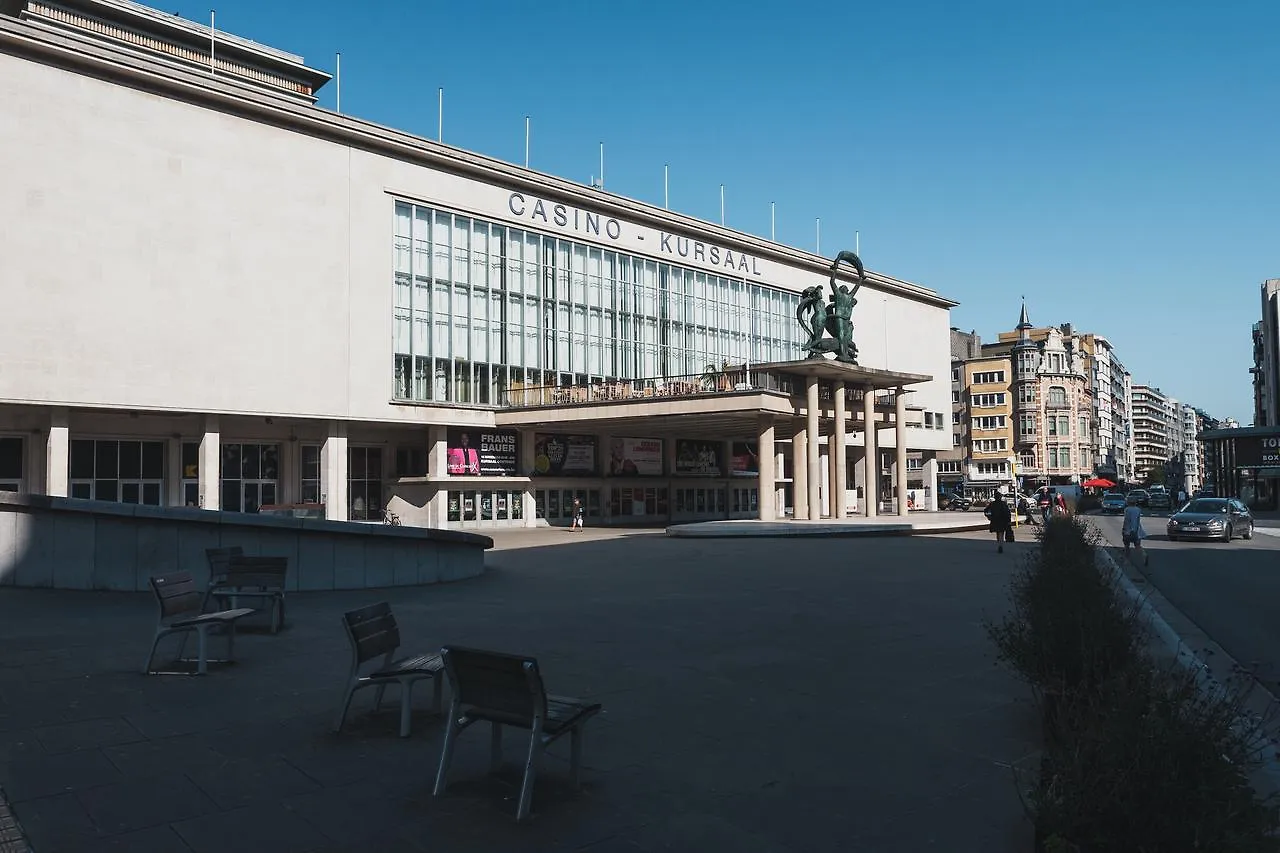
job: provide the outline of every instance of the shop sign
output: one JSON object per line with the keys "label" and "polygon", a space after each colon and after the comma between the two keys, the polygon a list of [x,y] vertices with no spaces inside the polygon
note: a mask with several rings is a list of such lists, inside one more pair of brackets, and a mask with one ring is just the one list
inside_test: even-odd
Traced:
{"label": "shop sign", "polygon": [[1273,467],[1280,466],[1280,437],[1242,436],[1233,439],[1235,444],[1235,458],[1237,467]]}
{"label": "shop sign", "polygon": [[517,472],[518,433],[511,431],[472,430],[450,429],[447,435],[447,471],[450,476],[515,476]]}
{"label": "shop sign", "polygon": [[695,476],[718,477],[722,476],[721,456],[723,443],[718,441],[690,440],[677,440],[674,474],[681,476]]}
{"label": "shop sign", "polygon": [[598,441],[595,436],[537,433],[535,439],[534,475],[543,476],[594,476],[596,472],[596,462]]}
{"label": "shop sign", "polygon": [[610,476],[663,476],[663,440],[650,438],[613,438],[611,442],[609,467],[608,472]]}

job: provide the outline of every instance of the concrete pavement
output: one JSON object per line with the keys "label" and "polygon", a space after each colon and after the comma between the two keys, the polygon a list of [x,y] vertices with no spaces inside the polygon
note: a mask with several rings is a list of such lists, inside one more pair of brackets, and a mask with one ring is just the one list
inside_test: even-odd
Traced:
{"label": "concrete pavement", "polygon": [[[858,540],[675,540],[656,532],[554,530],[500,533],[485,577],[446,586],[290,596],[288,630],[239,638],[240,664],[202,679],[139,676],[153,624],[152,602],[140,595],[0,589],[0,781],[37,851],[439,851],[920,851],[1022,851],[1031,846],[1014,770],[1036,771],[1040,722],[1021,687],[995,664],[980,619],[1005,611],[1007,577],[1026,539],[997,556],[991,537],[974,535]],[[518,737],[508,735],[508,770],[486,778],[488,733],[469,730],[460,742],[447,797],[434,803],[428,795],[439,753],[440,725],[425,712],[415,716],[413,737],[399,740],[395,702],[370,716],[370,695],[357,699],[348,733],[329,734],[348,660],[340,613],[385,596],[399,615],[406,652],[454,643],[537,654],[550,690],[602,701],[606,712],[587,728],[585,790],[572,794],[565,783],[567,744],[553,748],[535,792],[532,824],[513,824]]]}

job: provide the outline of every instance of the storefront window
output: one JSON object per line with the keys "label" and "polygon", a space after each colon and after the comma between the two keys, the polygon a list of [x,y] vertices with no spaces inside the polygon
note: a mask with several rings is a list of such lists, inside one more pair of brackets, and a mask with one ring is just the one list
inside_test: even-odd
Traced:
{"label": "storefront window", "polygon": [[86,499],[158,506],[163,504],[165,443],[160,441],[108,440],[71,440],[69,467],[71,497]]}
{"label": "storefront window", "polygon": [[222,445],[221,509],[225,511],[255,513],[264,505],[278,503],[279,446],[275,444],[253,443],[237,443]]}
{"label": "storefront window", "polygon": [[0,436],[0,491],[18,492],[22,490],[23,478],[23,439],[19,437]]}

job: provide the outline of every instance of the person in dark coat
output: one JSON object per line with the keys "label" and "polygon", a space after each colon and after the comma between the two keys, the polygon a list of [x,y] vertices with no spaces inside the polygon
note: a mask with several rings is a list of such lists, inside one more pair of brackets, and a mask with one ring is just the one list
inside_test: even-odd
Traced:
{"label": "person in dark coat", "polygon": [[997,493],[987,508],[987,516],[989,520],[989,531],[995,534],[998,544],[998,553],[1003,553],[1003,545],[1006,538],[1012,534],[1012,514],[1002,495]]}

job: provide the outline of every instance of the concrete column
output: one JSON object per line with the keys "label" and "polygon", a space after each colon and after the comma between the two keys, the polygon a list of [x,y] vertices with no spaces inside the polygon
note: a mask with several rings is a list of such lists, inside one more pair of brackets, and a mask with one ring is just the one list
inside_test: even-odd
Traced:
{"label": "concrete column", "polygon": [[164,501],[165,505],[180,507],[184,506],[182,491],[182,439],[171,437],[166,441],[166,476]]}
{"label": "concrete column", "polygon": [[828,441],[819,447],[819,468],[821,483],[821,495],[822,499],[818,511],[813,514],[819,518],[829,516],[831,509],[832,486],[835,478],[833,469],[834,459],[829,437]]}
{"label": "concrete column", "polygon": [[325,510],[326,520],[348,521],[348,441],[346,424],[338,421],[330,421],[328,435],[322,449],[325,496]]}
{"label": "concrete column", "polygon": [[807,431],[802,428],[795,433],[792,440],[793,458],[793,492],[794,520],[807,520],[809,516],[807,463],[808,451]]}
{"label": "concrete column", "polygon": [[[442,529],[447,527],[447,486],[443,481],[447,476],[447,427],[434,425],[427,428],[428,467],[426,472],[436,488],[428,500],[427,509],[428,527]],[[531,500],[526,500],[522,508],[525,519],[532,516]]]}
{"label": "concrete column", "polygon": [[50,415],[50,425],[46,445],[46,494],[51,496],[66,497],[69,493],[69,411],[64,408],[54,408]]}
{"label": "concrete column", "polygon": [[863,513],[863,503],[866,498],[857,496],[857,489],[862,488],[864,496],[866,492],[865,474],[866,470],[865,461],[865,449],[854,446],[851,450],[851,471],[852,481],[849,487],[854,491],[854,501],[855,513]]}
{"label": "concrete column", "polygon": [[532,429],[521,431],[519,438],[519,459],[524,471],[530,478],[530,482],[524,486],[522,494],[522,527],[531,528],[536,526],[536,505],[532,473],[535,469],[536,449],[536,432]]}
{"label": "concrete column", "polygon": [[819,457],[819,442],[820,438],[819,419],[819,390],[818,379],[815,375],[806,378],[807,431],[807,496],[808,518],[815,520],[821,518],[821,473]]}
{"label": "concrete column", "polygon": [[[786,499],[785,496],[785,484],[779,483],[775,480],[775,510],[776,516],[782,516],[784,512]],[[777,447],[775,435],[775,440],[776,456],[774,469],[775,473],[775,478],[785,479],[786,475],[785,458],[785,450]]]}
{"label": "concrete column", "polygon": [[777,517],[775,483],[776,467],[776,458],[774,442],[774,426],[772,416],[763,414],[759,419],[758,440],[759,480],[758,489],[758,518],[763,521],[775,521]]}
{"label": "concrete column", "polygon": [[217,415],[206,415],[205,420],[204,433],[200,443],[198,465],[198,486],[200,507],[207,510],[220,511],[220,478],[221,448],[219,419]]}
{"label": "concrete column", "polygon": [[897,515],[904,518],[909,514],[907,498],[908,493],[906,429],[906,401],[904,389],[898,388],[895,393],[895,475],[896,483]]}
{"label": "concrete column", "polygon": [[875,387],[868,386],[864,391],[864,478],[865,484],[863,513],[865,517],[872,518],[878,516],[879,483],[878,456],[876,432],[877,428],[874,404],[875,400]]}
{"label": "concrete column", "polygon": [[924,461],[923,472],[924,484],[928,492],[927,503],[927,511],[934,512],[938,511],[938,492],[939,488],[938,475],[938,463],[935,457]]}
{"label": "concrete column", "polygon": [[835,519],[842,519],[846,517],[847,466],[846,423],[845,401],[846,387],[844,382],[837,382],[833,388],[835,424],[830,441],[833,445],[833,462],[835,477],[832,484],[831,517]]}

